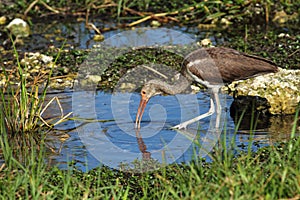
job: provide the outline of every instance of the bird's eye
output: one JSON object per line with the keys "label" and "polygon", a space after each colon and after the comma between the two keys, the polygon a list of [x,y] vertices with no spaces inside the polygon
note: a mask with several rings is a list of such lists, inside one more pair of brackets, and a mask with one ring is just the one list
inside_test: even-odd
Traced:
{"label": "bird's eye", "polygon": [[141,94],[145,95],[147,93],[145,91],[141,91]]}

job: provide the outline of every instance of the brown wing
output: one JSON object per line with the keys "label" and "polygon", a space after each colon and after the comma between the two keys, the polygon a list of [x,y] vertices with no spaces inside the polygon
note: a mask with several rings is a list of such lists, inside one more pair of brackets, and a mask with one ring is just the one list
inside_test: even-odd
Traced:
{"label": "brown wing", "polygon": [[217,84],[222,82],[227,83],[231,82],[235,80],[247,79],[247,78],[267,73],[276,72],[278,71],[278,67],[272,62],[266,59],[256,56],[250,55],[237,51],[233,49],[221,47],[215,47],[211,48],[205,48],[199,49],[193,52],[186,57],[184,62],[183,69],[183,74],[187,74],[187,69],[196,76],[201,79],[209,82],[212,84]]}

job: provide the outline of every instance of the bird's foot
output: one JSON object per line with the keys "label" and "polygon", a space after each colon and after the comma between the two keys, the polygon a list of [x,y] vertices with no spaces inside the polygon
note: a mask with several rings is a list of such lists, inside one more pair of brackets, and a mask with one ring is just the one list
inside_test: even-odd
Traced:
{"label": "bird's foot", "polygon": [[186,130],[187,129],[187,125],[190,123],[184,123],[186,122],[182,123],[181,123],[175,126],[171,127],[171,129],[182,129]]}

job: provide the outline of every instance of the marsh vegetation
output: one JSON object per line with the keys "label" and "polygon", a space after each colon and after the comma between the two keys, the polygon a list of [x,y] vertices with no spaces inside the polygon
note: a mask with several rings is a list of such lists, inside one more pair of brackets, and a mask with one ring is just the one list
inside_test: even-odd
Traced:
{"label": "marsh vegetation", "polygon": [[[93,31],[93,35],[104,35],[111,31],[147,26],[179,27],[188,32],[192,29],[198,29],[192,34],[199,34],[199,40],[213,37],[226,39],[214,40],[215,44],[230,47],[270,59],[285,69],[300,69],[300,46],[299,23],[300,3],[296,1],[155,1],[144,0],[140,1],[100,1],[90,0],[82,2],[77,0],[59,1],[50,1],[36,0],[31,2],[24,0],[15,1],[5,0],[0,3],[1,28],[0,32],[1,96],[0,128],[1,132],[0,143],[1,164],[0,169],[0,196],[4,199],[170,199],[300,199],[300,168],[299,107],[292,117],[292,127],[287,139],[259,148],[255,152],[251,149],[254,142],[252,130],[248,133],[250,139],[242,152],[238,149],[234,137],[228,142],[226,130],[222,133],[219,144],[208,156],[209,160],[195,157],[190,163],[175,163],[154,171],[140,173],[119,171],[105,166],[100,166],[91,170],[81,171],[76,168],[76,163],[70,161],[66,170],[45,162],[45,158],[50,154],[60,152],[47,142],[49,134],[56,130],[56,126],[68,120],[74,120],[72,113],[66,112],[61,108],[58,116],[49,118],[44,114],[53,102],[60,108],[60,98],[46,99],[48,91],[56,87],[53,82],[63,80],[73,80],[80,64],[87,58],[89,50],[80,48],[78,44],[72,40],[75,36],[58,30],[50,35],[43,35],[47,40],[46,45],[38,46],[39,42],[34,35],[22,39],[24,43],[14,43],[16,36],[11,35],[5,27],[12,18],[20,17],[28,21],[31,26],[42,21],[51,25],[51,21],[67,20],[74,21],[83,21],[85,26]],[[126,71],[133,68],[137,62],[156,62],[173,66],[175,71],[180,67],[181,57],[163,52],[155,52],[149,49],[126,54],[118,58],[111,68],[107,69],[102,75],[98,84],[98,89],[110,91]],[[20,61],[35,51],[53,58],[53,62],[41,64],[41,68],[28,68],[28,63]],[[35,41],[28,46],[28,41]],[[200,36],[201,31],[206,33]]]}

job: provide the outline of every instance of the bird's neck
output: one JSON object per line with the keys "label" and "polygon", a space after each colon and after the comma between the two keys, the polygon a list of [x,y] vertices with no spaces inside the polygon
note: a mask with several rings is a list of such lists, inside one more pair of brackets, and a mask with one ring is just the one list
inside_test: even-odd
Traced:
{"label": "bird's neck", "polygon": [[157,88],[158,88],[163,92],[167,94],[172,95],[183,93],[190,85],[190,83],[185,77],[180,74],[179,74],[177,75],[176,75],[174,84],[169,84],[163,81],[159,80],[151,80],[152,84],[155,84]]}

